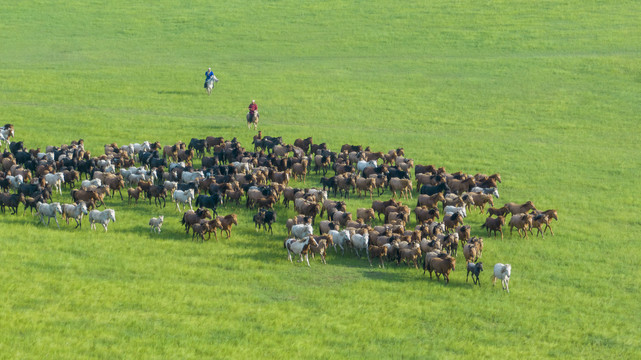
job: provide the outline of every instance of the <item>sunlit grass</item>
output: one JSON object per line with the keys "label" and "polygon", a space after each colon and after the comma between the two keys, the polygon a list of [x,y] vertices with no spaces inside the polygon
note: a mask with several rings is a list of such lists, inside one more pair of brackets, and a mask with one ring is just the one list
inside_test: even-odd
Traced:
{"label": "sunlit grass", "polygon": [[[639,358],[638,302],[640,253],[635,180],[639,177],[639,52],[636,2],[435,2],[305,3],[286,1],[253,3],[159,2],[153,4],[72,2],[64,3],[9,3],[0,5],[0,103],[3,123],[12,123],[27,148],[43,148],[83,138],[92,155],[102,154],[104,144],[159,141],[164,145],[210,135],[237,139],[249,150],[254,131],[247,130],[243,116],[251,99],[258,100],[263,135],[282,136],[287,143],[309,136],[335,150],[345,143],[368,145],[376,152],[402,147],[416,163],[444,166],[451,172],[502,174],[501,197],[496,203],[533,201],[539,209],[557,208],[561,220],[554,223],[555,237],[520,239],[507,231],[504,241],[486,237],[481,288],[466,284],[463,254],[447,287],[404,265],[370,268],[366,260],[329,251],[328,265],[289,263],[282,244],[286,236],[284,221],[296,213],[279,204],[274,236],[253,230],[252,210],[226,205],[219,213],[238,213],[240,222],[230,237],[196,244],[184,232],[173,204],[161,209],[144,200],[135,206],[117,198],[105,200],[118,216],[107,232],[90,230],[86,220],[80,231],[67,224],[45,226],[29,215],[0,215],[0,350],[5,358],[439,358]],[[495,262],[512,263],[511,294],[490,287],[491,268]],[[203,73],[211,65],[220,81],[209,98],[202,89]],[[465,220],[479,237],[485,215],[474,212]],[[149,233],[149,217],[166,216],[161,235]],[[372,205],[368,198],[347,199],[349,211]],[[311,175],[306,183],[292,182],[293,187],[319,186],[320,175]],[[71,202],[68,189],[56,201]]]}

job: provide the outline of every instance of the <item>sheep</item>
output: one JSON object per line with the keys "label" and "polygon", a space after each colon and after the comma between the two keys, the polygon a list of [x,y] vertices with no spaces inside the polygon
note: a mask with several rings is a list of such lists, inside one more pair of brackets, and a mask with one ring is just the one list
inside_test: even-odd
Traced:
{"label": "sheep", "polygon": [[157,218],[151,218],[149,222],[150,230],[151,232],[155,232],[159,234],[161,232],[161,228],[163,224],[164,216],[162,215]]}
{"label": "sheep", "polygon": [[481,286],[479,276],[481,271],[483,271],[483,263],[481,262],[475,263],[469,262],[467,265],[467,269],[466,282],[468,282],[468,278],[470,273],[472,273],[473,283],[478,285]]}
{"label": "sheep", "polygon": [[481,225],[481,228],[485,228],[487,229],[488,237],[491,233],[491,231],[494,231],[494,236],[496,239],[496,233],[498,230],[501,234],[501,238],[503,241],[503,235],[502,226],[505,225],[505,217],[503,216],[499,216],[496,219],[491,217],[488,217],[483,225]]}
{"label": "sheep", "polygon": [[492,281],[493,287],[497,279],[500,279],[502,284],[502,288],[509,293],[509,282],[511,275],[511,265],[507,264],[497,263],[494,267],[494,272],[492,277]]}

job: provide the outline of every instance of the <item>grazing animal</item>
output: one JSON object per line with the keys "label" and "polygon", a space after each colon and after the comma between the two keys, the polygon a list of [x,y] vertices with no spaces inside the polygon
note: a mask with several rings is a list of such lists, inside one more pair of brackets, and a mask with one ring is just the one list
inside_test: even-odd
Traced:
{"label": "grazing animal", "polygon": [[56,202],[51,204],[43,203],[39,203],[35,206],[37,206],[37,213],[40,217],[41,222],[44,224],[44,217],[48,217],[47,226],[48,226],[51,218],[55,218],[54,219],[59,230],[60,228],[57,218],[57,214],[62,214],[62,208],[60,204]]}
{"label": "grazing animal", "polygon": [[161,232],[161,228],[163,224],[164,218],[163,214],[162,216],[161,214],[158,218],[151,218],[149,221],[150,230],[151,232],[155,232],[159,234]]}
{"label": "grazing animal", "polygon": [[311,224],[305,223],[307,224],[297,224],[292,226],[291,231],[292,236],[297,239],[302,239],[308,237],[313,234],[313,228]]}
{"label": "grazing animal", "polygon": [[423,194],[418,196],[417,203],[417,207],[420,206],[425,206],[428,208],[437,208],[438,206],[438,202],[445,202],[445,197],[444,199],[443,193],[439,192],[438,193],[431,195],[425,195]]}
{"label": "grazing animal", "polygon": [[292,253],[300,256],[300,260],[298,262],[303,262],[303,253],[305,256],[305,260],[310,268],[311,266],[309,263],[309,249],[310,245],[318,245],[313,237],[309,236],[302,240],[299,240],[295,238],[287,239],[284,242],[284,248],[287,249],[288,255],[288,260],[292,262]]}
{"label": "grazing animal", "polygon": [[216,218],[220,221],[221,225],[221,235],[223,231],[227,234],[227,238],[229,239],[231,234],[231,229],[233,225],[238,225],[237,216],[237,215],[232,213],[225,216],[219,216]]}
{"label": "grazing animal", "polygon": [[[187,204],[189,205],[191,210],[193,210],[192,201],[195,197],[194,193],[194,189],[187,190],[178,190],[174,191],[172,197],[175,202],[177,211],[181,212],[185,209]],[[184,205],[183,206],[183,210],[180,209],[180,204]]]}
{"label": "grazing animal", "polygon": [[509,212],[509,211],[507,208],[503,207],[497,209],[492,207],[488,208],[487,212],[490,216],[494,215],[495,216],[501,216],[505,217]]}
{"label": "grazing animal", "polygon": [[214,193],[214,194],[210,196],[206,195],[199,195],[196,199],[195,205],[198,207],[205,207],[211,209],[213,214],[217,216],[217,207],[222,204],[223,197],[218,193]]}
{"label": "grazing animal", "polygon": [[214,84],[218,82],[219,81],[217,77],[215,76],[211,76],[206,80],[205,87],[208,94],[209,95],[211,95],[211,93],[214,87]]}
{"label": "grazing animal", "polygon": [[468,278],[470,273],[472,273],[473,284],[479,284],[477,285],[481,286],[479,276],[481,271],[483,271],[483,266],[482,262],[474,263],[471,262],[467,264],[467,269],[466,282],[468,282]]}
{"label": "grazing animal", "polygon": [[314,241],[315,240],[317,244],[315,246],[312,242],[309,249],[311,253],[313,258],[314,258],[315,254],[318,254],[321,258],[321,263],[326,264],[326,251],[329,245],[328,240],[331,242],[331,237],[328,235],[324,235],[323,238],[318,239],[317,237],[314,237]]}
{"label": "grazing animal", "polygon": [[422,194],[429,195],[433,195],[439,192],[448,193],[446,192],[452,191],[451,190],[447,184],[447,183],[443,182],[439,184],[434,186],[428,185],[422,185],[419,191],[421,195]]}
{"label": "grazing animal", "polygon": [[396,192],[399,191],[401,192],[401,196],[407,199],[409,194],[409,198],[412,198],[412,183],[410,180],[393,177],[389,181],[389,186],[394,198],[396,198]]}
{"label": "grazing animal", "polygon": [[438,280],[440,281],[439,273],[443,275],[446,284],[449,283],[449,275],[450,271],[454,271],[456,263],[456,258],[450,256],[442,257],[437,256],[430,259],[427,265],[427,269],[430,274],[430,279],[432,279],[432,271],[434,271]]}
{"label": "grazing animal", "polygon": [[128,204],[130,204],[132,198],[135,199],[135,204],[137,204],[139,198],[141,193],[143,192],[141,187],[139,186],[135,188],[129,188],[127,189],[128,197]]}
{"label": "grazing animal", "polygon": [[69,223],[69,219],[73,219],[77,222],[76,228],[81,228],[81,225],[83,216],[88,215],[88,212],[86,204],[84,201],[81,201],[77,204],[66,204],[62,205],[62,217],[66,219],[67,226]]}
{"label": "grazing animal", "polygon": [[358,233],[357,233],[351,236],[351,238],[350,242],[355,251],[357,256],[360,258],[359,250],[364,250],[369,257],[368,251],[369,243],[369,236],[368,232],[366,232],[362,235]]}
{"label": "grazing animal", "polygon": [[522,204],[517,204],[512,202],[508,203],[507,202],[504,206],[510,213],[514,215],[515,214],[525,213],[531,210],[536,210],[536,209],[532,201],[527,201],[526,203]]}
{"label": "grazing animal", "polygon": [[345,252],[345,248],[348,243],[351,242],[351,236],[349,230],[344,230],[340,231],[334,230],[329,230],[327,234],[331,235],[334,243],[334,247],[336,254],[337,252],[337,247],[340,247],[342,251],[343,256]]}
{"label": "grazing animal", "polygon": [[523,237],[527,239],[527,230],[531,233],[533,215],[531,214],[519,213],[521,214],[516,214],[512,215],[508,224],[510,227],[510,237],[512,234],[513,228],[517,228],[517,232],[519,233],[519,236],[521,236],[521,230],[523,233]]}
{"label": "grazing animal", "polygon": [[421,257],[421,253],[420,244],[414,242],[414,245],[407,248],[401,248],[399,251],[399,257],[396,265],[405,260],[409,268],[411,260],[414,264],[416,269],[418,269],[418,261]]}
{"label": "grazing animal", "polygon": [[495,264],[492,279],[493,287],[497,279],[501,280],[502,288],[509,293],[509,282],[511,275],[511,264],[506,264],[499,263]]}
{"label": "grazing animal", "polygon": [[460,212],[456,212],[450,215],[446,215],[444,218],[445,229],[446,231],[455,229],[458,226],[463,224],[463,217]]}
{"label": "grazing animal", "polygon": [[195,211],[189,210],[184,213],[180,223],[185,226],[185,230],[188,235],[189,232],[190,225],[200,222],[201,219],[209,218],[211,221],[212,217],[211,212],[205,208],[199,208]]}
{"label": "grazing animal", "polygon": [[467,212],[465,207],[464,206],[460,207],[448,205],[449,206],[445,206],[444,211],[445,215],[457,213],[458,211],[463,218],[467,217]]}
{"label": "grazing animal", "polygon": [[106,209],[102,211],[97,210],[93,210],[89,212],[88,217],[91,225],[91,229],[96,230],[96,223],[101,223],[107,233],[107,228],[110,221],[116,222],[115,211],[112,209]]}
{"label": "grazing animal", "polygon": [[257,130],[257,128],[259,121],[259,114],[257,110],[255,110],[253,114],[253,116],[249,111],[246,116],[246,117],[248,129],[252,129],[251,128],[253,124],[255,130]]}
{"label": "grazing animal", "polygon": [[493,187],[488,188],[484,188],[476,186],[471,189],[470,192],[486,194],[491,195],[498,199],[500,196],[497,188]]}
{"label": "grazing animal", "polygon": [[483,225],[481,225],[481,228],[486,228],[488,235],[488,237],[491,233],[491,231],[494,231],[494,237],[496,237],[496,233],[498,230],[501,234],[501,238],[503,241],[503,235],[502,226],[505,225],[505,217],[503,216],[499,216],[496,218],[488,217]]}
{"label": "grazing animal", "polygon": [[384,269],[385,267],[383,258],[387,256],[388,250],[389,249],[385,246],[369,245],[368,252],[368,259],[371,267],[372,265],[372,259],[375,258],[379,258],[380,262],[380,266]]}

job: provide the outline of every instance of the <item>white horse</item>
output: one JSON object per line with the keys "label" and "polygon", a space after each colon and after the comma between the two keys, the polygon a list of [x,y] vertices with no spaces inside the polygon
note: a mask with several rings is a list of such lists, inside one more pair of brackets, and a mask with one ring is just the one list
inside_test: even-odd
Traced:
{"label": "white horse", "polygon": [[2,145],[3,140],[5,143],[5,151],[8,149],[10,144],[11,144],[10,139],[10,138],[14,136],[14,131],[13,127],[8,127],[6,124],[4,127],[0,128],[0,148]]}
{"label": "white horse", "polygon": [[116,222],[115,211],[112,209],[107,209],[102,211],[96,210],[92,210],[88,215],[89,220],[91,225],[91,229],[96,230],[96,222],[101,223],[104,228],[107,232],[108,223],[111,221]]}
{"label": "white horse", "polygon": [[61,171],[57,173],[51,173],[45,174],[44,178],[46,183],[51,186],[53,190],[58,192],[61,196],[62,194],[62,185],[64,182],[64,175]]}
{"label": "white horse", "polygon": [[297,239],[303,239],[312,235],[313,235],[313,229],[311,224],[297,224],[293,226],[292,225],[291,234]]}
{"label": "white horse", "polygon": [[44,203],[39,203],[36,205],[37,213],[40,217],[41,222],[44,224],[44,217],[48,218],[47,226],[48,226],[52,217],[53,217],[59,229],[60,227],[57,218],[57,214],[62,214],[62,209],[60,203],[55,202],[50,204]]}
{"label": "white horse", "polygon": [[15,176],[13,176],[9,175],[5,178],[9,180],[10,184],[12,190],[18,190],[19,186],[24,183],[23,176],[19,174]]}
{"label": "white horse", "polygon": [[251,126],[254,125],[254,129],[256,130],[258,125],[259,119],[259,114],[257,110],[255,110],[253,115],[253,117],[249,111],[246,116],[248,129],[251,129]]}
{"label": "white horse", "polygon": [[292,253],[300,256],[300,260],[297,262],[303,262],[303,251],[305,254],[305,260],[310,268],[308,255],[310,251],[305,251],[309,248],[310,244],[314,246],[318,246],[317,242],[310,235],[303,240],[298,240],[294,238],[288,239],[284,241],[284,246],[287,250],[288,254],[288,260],[293,263],[292,257]]}
{"label": "white horse", "polygon": [[492,278],[493,287],[497,279],[500,279],[502,284],[502,288],[509,293],[509,282],[511,274],[511,265],[507,264],[497,263],[494,267],[494,272]]}
{"label": "white horse", "polygon": [[155,232],[159,234],[161,232],[161,228],[163,224],[164,218],[163,214],[157,218],[151,218],[149,222],[151,232]]}
{"label": "white horse", "polygon": [[81,189],[86,190],[91,186],[101,187],[102,183],[101,179],[97,178],[95,178],[91,180],[83,180],[81,183]]}
{"label": "white horse", "polygon": [[219,81],[217,77],[215,76],[211,76],[206,82],[206,88],[208,95],[211,95],[211,93],[214,87],[214,84],[218,82]]}
{"label": "white horse", "polygon": [[83,201],[77,204],[66,204],[62,205],[62,213],[64,218],[66,218],[66,223],[69,224],[69,218],[73,219],[77,222],[76,228],[80,227],[81,229],[81,224],[83,216],[88,214],[86,203]]}
{"label": "white horse", "polygon": [[[194,189],[190,189],[186,190],[175,190],[172,196],[174,201],[175,201],[177,210],[181,212],[186,208],[186,204],[189,204],[191,210],[193,210],[192,204],[192,200],[195,198]],[[183,210],[181,210],[179,204],[183,204]]]}
{"label": "white horse", "polygon": [[337,252],[337,246],[341,248],[342,251],[342,255],[344,255],[346,244],[351,241],[350,234],[349,230],[344,230],[340,231],[334,230],[330,230],[329,233],[332,237],[334,245],[333,244],[336,254]]}
{"label": "white horse", "polygon": [[368,252],[369,242],[369,236],[368,232],[364,232],[366,233],[363,235],[357,233],[353,235],[352,236],[350,241],[355,251],[357,256],[360,257],[359,252],[359,250],[364,250],[367,256],[369,256],[369,250]]}

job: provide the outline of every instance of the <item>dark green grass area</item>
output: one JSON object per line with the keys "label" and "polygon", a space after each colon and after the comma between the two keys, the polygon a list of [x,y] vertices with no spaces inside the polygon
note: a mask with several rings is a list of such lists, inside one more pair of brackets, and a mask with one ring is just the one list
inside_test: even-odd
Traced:
{"label": "dark green grass area", "polygon": [[[218,212],[239,214],[231,237],[195,244],[184,232],[173,204],[161,209],[143,200],[135,207],[117,197],[105,200],[118,216],[107,232],[65,225],[45,227],[31,216],[0,214],[0,352],[3,358],[320,358],[641,358],[639,338],[639,227],[636,182],[641,173],[638,119],[641,75],[637,2],[569,1],[417,2],[282,2],[157,2],[150,4],[122,2],[20,2],[0,4],[0,123],[12,123],[27,149],[65,144],[81,138],[94,156],[103,153],[105,145],[158,141],[164,145],[209,136],[236,137],[248,150],[255,131],[247,129],[244,117],[252,98],[259,104],[262,135],[282,136],[286,143],[309,136],[337,151],[343,143],[361,144],[383,152],[400,147],[417,163],[443,166],[450,172],[501,174],[499,205],[532,200],[539,209],[557,208],[560,221],[552,223],[556,235],[521,239],[507,231],[504,240],[487,237],[480,227],[486,216],[473,211],[466,220],[474,235],[486,238],[480,289],[465,282],[465,262],[461,251],[449,286],[406,266],[370,267],[366,260],[329,251],[327,266],[313,259],[311,268],[287,261],[285,220],[296,213],[280,204],[273,235],[255,231],[251,221],[254,211],[228,204]],[[499,262],[512,264],[511,294],[490,285],[492,265]],[[210,65],[220,80],[210,97],[203,91],[204,72]],[[151,234],[147,225],[150,217],[166,216],[161,235]],[[348,210],[371,206],[370,199],[351,196]],[[297,187],[319,186],[320,175],[311,175],[305,184],[292,182]],[[56,201],[71,202],[68,189]]]}

